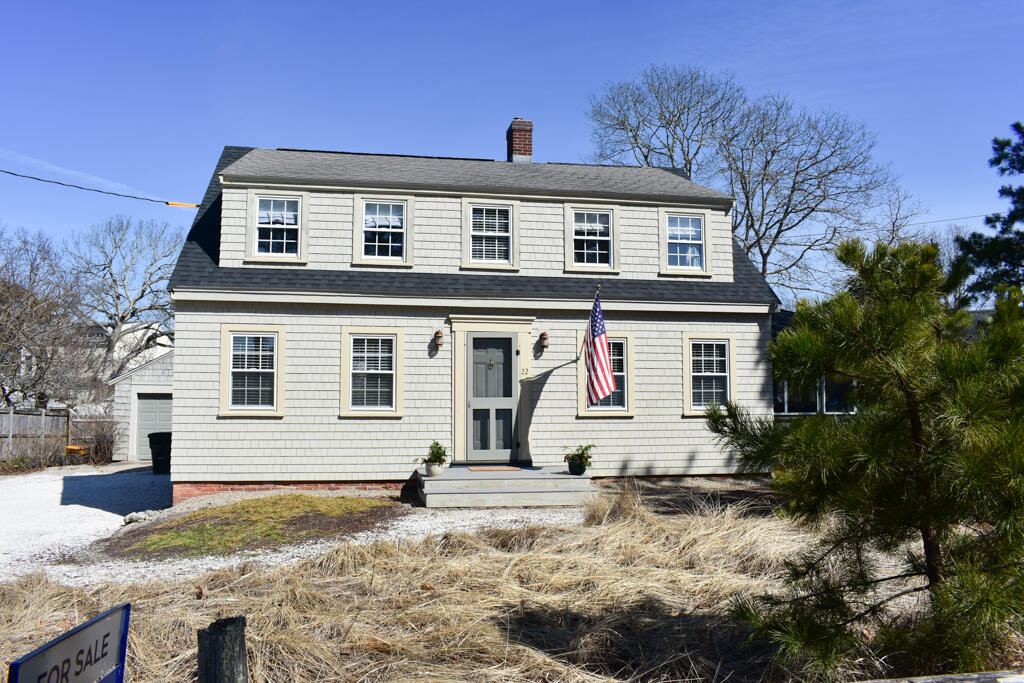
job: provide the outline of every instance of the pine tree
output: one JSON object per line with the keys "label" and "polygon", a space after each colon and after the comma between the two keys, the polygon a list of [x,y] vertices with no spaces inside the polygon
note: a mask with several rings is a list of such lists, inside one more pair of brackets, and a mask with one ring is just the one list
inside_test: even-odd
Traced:
{"label": "pine tree", "polygon": [[709,409],[709,427],[739,456],[742,469],[754,472],[776,471],[772,484],[787,502],[786,512],[819,532],[815,546],[788,566],[787,592],[750,598],[736,605],[737,614],[779,645],[778,655],[824,676],[853,677],[857,661],[885,662],[881,668],[898,673],[976,670],[999,664],[1024,610],[1024,316],[1020,292],[1004,291],[991,324],[980,330],[977,341],[965,341],[966,314],[945,309],[943,295],[949,285],[934,244],[877,245],[871,250],[857,240],[841,244],[836,257],[850,273],[844,290],[827,301],[799,303],[793,321],[769,348],[775,377],[806,386],[823,377],[856,383],[851,395],[856,412],[845,416],[814,415],[784,421],[752,415],[732,404]]}
{"label": "pine tree", "polygon": [[[960,265],[964,270],[975,272],[976,278],[969,289],[975,294],[991,294],[1001,285],[1019,287],[1024,286],[1024,232],[1014,228],[1019,224],[1024,226],[1024,185],[1014,186],[1007,184],[999,188],[999,196],[1010,200],[1011,206],[1007,212],[990,215],[985,218],[986,225],[996,230],[996,234],[990,235],[975,232],[965,238],[957,238],[963,256]],[[1024,124],[1017,122],[1010,126],[1017,138],[1016,142],[1008,138],[994,138],[993,143],[993,156],[989,161],[989,165],[996,168],[1002,176],[1024,175]]]}

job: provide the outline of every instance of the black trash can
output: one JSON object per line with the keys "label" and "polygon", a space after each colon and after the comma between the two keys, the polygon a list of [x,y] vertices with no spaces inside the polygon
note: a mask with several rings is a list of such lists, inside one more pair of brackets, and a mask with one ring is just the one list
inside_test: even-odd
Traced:
{"label": "black trash can", "polygon": [[149,443],[152,456],[152,474],[170,474],[171,442],[171,432],[153,432],[148,435]]}

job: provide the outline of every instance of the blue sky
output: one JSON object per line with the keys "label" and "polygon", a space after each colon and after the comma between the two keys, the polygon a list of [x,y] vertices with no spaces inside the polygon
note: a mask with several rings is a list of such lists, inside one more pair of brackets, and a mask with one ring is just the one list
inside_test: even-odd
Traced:
{"label": "blue sky", "polygon": [[[877,156],[930,211],[925,220],[966,216],[1006,208],[995,192],[1001,180],[987,165],[992,136],[1008,136],[1010,122],[1024,119],[1024,3],[1018,0],[955,2],[519,2],[511,3],[187,3],[10,3],[5,7],[4,57],[0,64],[0,168],[175,201],[198,202],[223,144],[396,153],[504,158],[504,128],[517,115],[535,121],[534,152],[537,161],[584,161],[592,151],[586,103],[608,81],[632,78],[649,63],[687,64],[732,71],[751,93],[782,92],[806,108],[842,110],[878,134]],[[55,187],[0,175],[0,223],[44,232],[59,239],[117,213],[187,225],[194,212]]]}

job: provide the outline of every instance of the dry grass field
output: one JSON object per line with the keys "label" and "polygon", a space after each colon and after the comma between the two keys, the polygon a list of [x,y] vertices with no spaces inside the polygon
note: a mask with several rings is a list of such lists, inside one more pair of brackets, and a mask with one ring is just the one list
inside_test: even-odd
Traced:
{"label": "dry grass field", "polygon": [[251,680],[258,681],[603,681],[610,680],[733,681],[786,680],[788,673],[772,669],[766,649],[741,646],[746,634],[724,617],[727,601],[735,595],[768,590],[778,579],[783,559],[807,543],[807,537],[791,523],[775,516],[754,487],[736,482],[709,488],[651,484],[603,494],[588,510],[586,525],[572,529],[538,527],[430,537],[424,540],[341,545],[316,558],[283,568],[265,569],[250,563],[234,570],[209,573],[198,581],[127,586],[102,585],[83,590],[60,586],[39,575],[0,585],[0,660],[8,661],[103,609],[125,601],[133,603],[129,645],[129,679],[136,681],[193,681],[196,667],[196,630],[223,616],[246,615]]}

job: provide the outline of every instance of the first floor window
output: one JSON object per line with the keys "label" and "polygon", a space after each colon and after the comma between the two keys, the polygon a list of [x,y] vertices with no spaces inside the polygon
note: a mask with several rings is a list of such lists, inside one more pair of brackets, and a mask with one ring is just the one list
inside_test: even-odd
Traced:
{"label": "first floor window", "polygon": [[367,409],[394,408],[395,366],[395,356],[396,352],[394,336],[374,336],[352,335],[351,340],[351,404],[352,409]]}
{"label": "first floor window", "polygon": [[573,211],[573,260],[575,264],[588,265],[610,266],[612,262],[612,252],[611,217],[610,212],[588,211]]}
{"label": "first floor window", "polygon": [[290,256],[298,256],[299,248],[299,200],[284,198],[259,198],[257,214],[257,253]]}
{"label": "first floor window", "polygon": [[511,210],[507,207],[472,207],[471,216],[471,238],[470,253],[472,262],[497,263],[511,263]]}
{"label": "first floor window", "polygon": [[823,412],[827,414],[841,414],[854,412],[849,396],[854,384],[849,381],[834,381],[823,376],[818,380],[807,385],[801,385],[790,380],[776,379],[774,383],[774,412],[779,415],[792,415],[813,414]]}
{"label": "first floor window", "polygon": [[275,408],[275,375],[277,370],[276,355],[276,334],[239,334],[231,334],[231,407],[252,408]]}
{"label": "first floor window", "polygon": [[608,341],[609,354],[615,386],[614,391],[594,405],[594,407],[604,408],[623,409],[627,408],[626,383],[626,339],[610,339]]}
{"label": "first floor window", "polygon": [[729,384],[728,341],[716,341],[694,340],[691,343],[691,405],[695,408],[704,408],[713,404],[724,404],[729,398],[728,388]]}
{"label": "first floor window", "polygon": [[364,202],[363,232],[363,256],[376,258],[403,259],[405,254],[405,203]]}
{"label": "first floor window", "polygon": [[704,264],[704,254],[702,218],[697,216],[668,215],[667,252],[668,266],[672,268],[682,268],[703,270]]}

